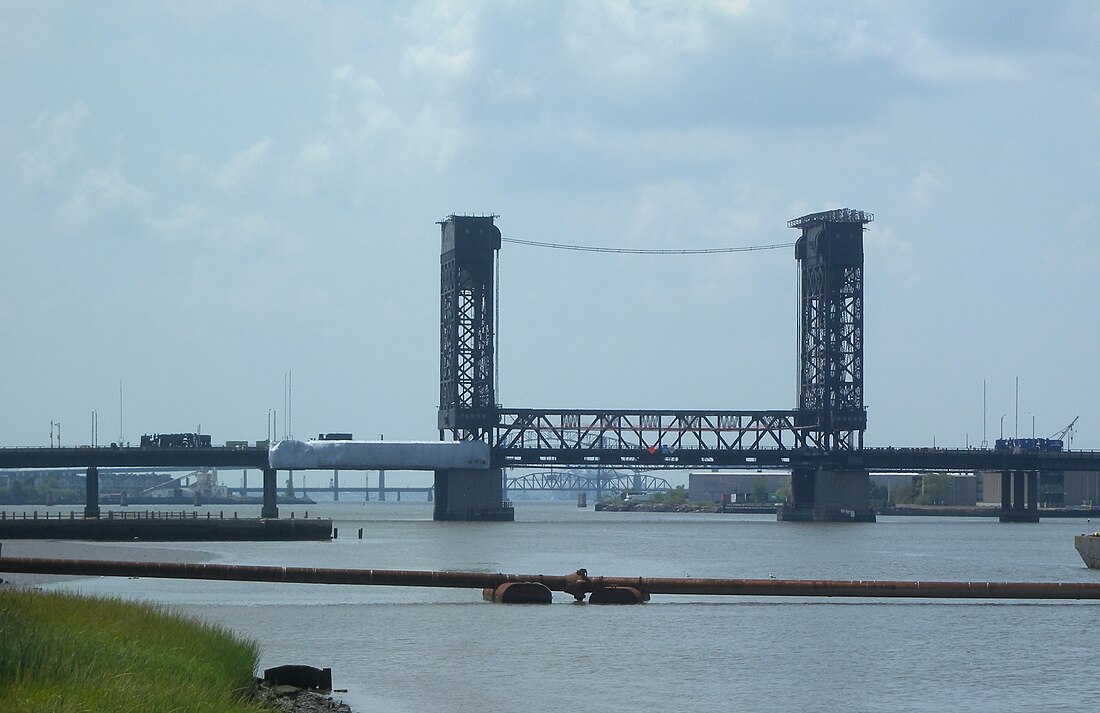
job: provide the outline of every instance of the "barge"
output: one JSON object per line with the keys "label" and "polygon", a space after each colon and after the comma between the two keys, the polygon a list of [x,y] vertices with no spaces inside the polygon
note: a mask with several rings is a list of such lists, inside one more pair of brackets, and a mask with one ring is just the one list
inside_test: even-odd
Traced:
{"label": "barge", "polygon": [[1075,546],[1080,555],[1089,569],[1100,569],[1100,532],[1095,532],[1091,534],[1083,534],[1075,536]]}

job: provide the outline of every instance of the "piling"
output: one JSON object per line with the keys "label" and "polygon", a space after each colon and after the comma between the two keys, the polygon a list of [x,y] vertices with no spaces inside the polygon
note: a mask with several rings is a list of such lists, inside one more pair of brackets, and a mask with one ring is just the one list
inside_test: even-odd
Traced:
{"label": "piling", "polygon": [[363,538],[363,528],[359,528],[358,531],[358,539],[362,540]]}

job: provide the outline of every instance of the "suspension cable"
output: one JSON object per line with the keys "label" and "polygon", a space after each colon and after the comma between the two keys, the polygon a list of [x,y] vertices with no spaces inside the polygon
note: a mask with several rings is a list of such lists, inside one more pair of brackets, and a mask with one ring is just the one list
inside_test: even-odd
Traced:
{"label": "suspension cable", "polygon": [[716,254],[760,251],[793,247],[795,243],[785,243],[750,246],[692,249],[659,249],[619,248],[565,244],[561,244],[501,237],[501,241],[505,242],[536,247],[565,250],[588,252],[626,254],[670,255]]}

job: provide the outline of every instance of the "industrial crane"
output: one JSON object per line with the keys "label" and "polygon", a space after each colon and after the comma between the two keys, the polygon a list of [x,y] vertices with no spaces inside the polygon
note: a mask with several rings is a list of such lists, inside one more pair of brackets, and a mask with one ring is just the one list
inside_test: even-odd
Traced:
{"label": "industrial crane", "polygon": [[1051,437],[1054,440],[1064,440],[1067,448],[1072,444],[1075,423],[1080,418],[1077,415],[1067,426]]}

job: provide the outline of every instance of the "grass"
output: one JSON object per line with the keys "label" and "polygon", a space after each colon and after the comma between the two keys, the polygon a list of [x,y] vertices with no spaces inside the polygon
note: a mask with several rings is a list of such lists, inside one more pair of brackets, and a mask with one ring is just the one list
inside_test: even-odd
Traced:
{"label": "grass", "polygon": [[77,595],[0,587],[0,709],[16,711],[132,711],[259,712],[269,710],[249,698],[259,658],[258,644],[239,638],[225,629],[182,616],[155,605]]}

